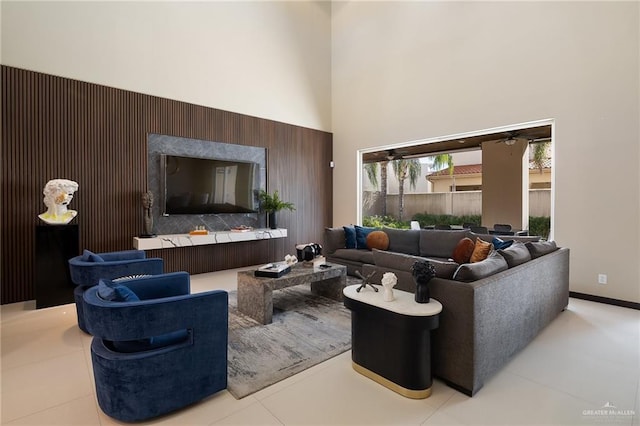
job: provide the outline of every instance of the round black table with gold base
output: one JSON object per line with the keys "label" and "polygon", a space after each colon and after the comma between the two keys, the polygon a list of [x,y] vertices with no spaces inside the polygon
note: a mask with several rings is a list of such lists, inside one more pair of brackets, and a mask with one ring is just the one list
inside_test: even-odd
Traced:
{"label": "round black table with gold base", "polygon": [[415,400],[430,397],[432,385],[430,331],[438,327],[438,316],[443,306],[436,300],[432,298],[428,304],[415,303],[414,294],[398,290],[393,291],[396,300],[388,302],[383,300],[382,286],[378,292],[366,288],[356,292],[359,286],[355,285],[344,288],[344,305],[352,311],[352,360],[354,370],[401,395]]}

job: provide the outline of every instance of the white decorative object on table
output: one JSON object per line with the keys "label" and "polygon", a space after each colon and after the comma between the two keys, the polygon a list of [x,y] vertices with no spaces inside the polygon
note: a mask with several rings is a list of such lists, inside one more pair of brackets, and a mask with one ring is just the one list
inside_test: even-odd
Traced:
{"label": "white decorative object on table", "polygon": [[389,302],[395,300],[393,292],[393,288],[397,283],[397,277],[394,273],[390,272],[384,273],[381,281],[383,288],[383,300]]}
{"label": "white decorative object on table", "polygon": [[60,225],[67,224],[77,215],[77,211],[68,209],[67,207],[73,198],[74,193],[78,190],[79,186],[77,182],[65,179],[56,179],[48,181],[43,190],[44,198],[44,203],[47,207],[47,211],[38,216],[40,219],[49,224]]}
{"label": "white decorative object on table", "polygon": [[297,263],[298,261],[297,257],[289,254],[287,254],[284,259],[285,259],[285,263],[290,266],[291,266]]}

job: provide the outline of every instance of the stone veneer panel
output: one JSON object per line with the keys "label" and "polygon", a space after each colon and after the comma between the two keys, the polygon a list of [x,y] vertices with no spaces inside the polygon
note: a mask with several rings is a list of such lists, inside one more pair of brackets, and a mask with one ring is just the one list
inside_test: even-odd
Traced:
{"label": "stone veneer panel", "polygon": [[154,203],[152,211],[154,220],[154,232],[159,235],[168,234],[182,234],[201,226],[210,231],[223,231],[243,225],[255,228],[265,228],[267,215],[260,213],[207,214],[199,215],[180,215],[162,216],[161,180],[160,159],[160,154],[178,155],[201,158],[228,160],[238,160],[255,162],[260,165],[260,188],[265,190],[266,180],[266,148],[224,143],[156,134],[148,134],[148,190],[154,194]]}

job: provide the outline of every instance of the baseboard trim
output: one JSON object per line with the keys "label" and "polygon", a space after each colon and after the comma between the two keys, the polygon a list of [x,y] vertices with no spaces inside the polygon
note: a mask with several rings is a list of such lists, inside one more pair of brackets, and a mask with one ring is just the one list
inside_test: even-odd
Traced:
{"label": "baseboard trim", "polygon": [[591,301],[612,305],[622,307],[638,310],[640,310],[640,303],[633,302],[615,299],[598,296],[576,292],[570,291],[569,294],[570,297]]}

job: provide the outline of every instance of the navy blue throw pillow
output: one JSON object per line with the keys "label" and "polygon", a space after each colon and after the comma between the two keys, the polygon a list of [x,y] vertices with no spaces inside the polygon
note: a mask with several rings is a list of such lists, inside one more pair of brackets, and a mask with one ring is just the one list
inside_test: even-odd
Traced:
{"label": "navy blue throw pillow", "polygon": [[118,302],[124,302],[141,301],[138,297],[132,290],[127,287],[123,285],[114,285],[110,280],[100,279],[97,292],[100,297],[104,300]]}
{"label": "navy blue throw pillow", "polygon": [[505,249],[509,247],[513,244],[513,240],[505,241],[497,237],[492,238],[492,243],[495,249],[496,250]]}
{"label": "navy blue throw pillow", "polygon": [[343,226],[344,232],[345,233],[346,247],[348,249],[355,249],[356,247],[356,232],[354,227],[348,226]]}
{"label": "navy blue throw pillow", "polygon": [[100,263],[104,262],[104,259],[100,256],[86,249],[83,252],[81,260],[87,262],[93,262]]}
{"label": "navy blue throw pillow", "polygon": [[355,248],[360,249],[368,249],[366,242],[366,237],[367,239],[368,234],[375,230],[376,228],[363,227],[355,225],[355,229],[356,241]]}

